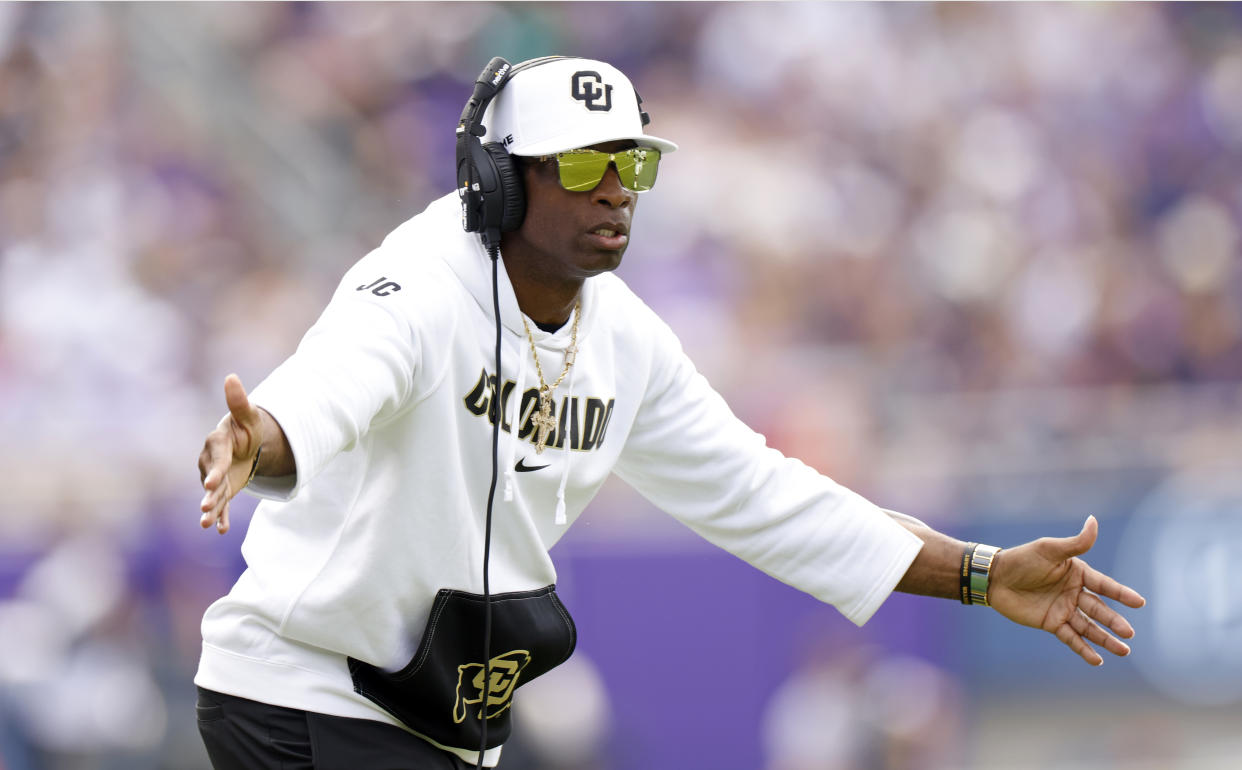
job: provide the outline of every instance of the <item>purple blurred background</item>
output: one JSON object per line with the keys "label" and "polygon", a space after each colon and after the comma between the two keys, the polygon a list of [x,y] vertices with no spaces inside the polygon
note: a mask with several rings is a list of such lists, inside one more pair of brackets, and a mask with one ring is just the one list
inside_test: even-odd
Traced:
{"label": "purple blurred background", "polygon": [[1090,560],[1147,594],[1132,657],[1090,670],[1051,637],[948,602],[895,595],[864,629],[699,540],[620,484],[611,484],[555,551],[563,595],[580,626],[580,650],[569,665],[521,690],[504,768],[763,768],[1236,768],[1242,760],[1242,243],[1242,4],[647,4],[38,4],[0,3],[0,576],[0,769],[206,768],[192,713],[201,613],[241,572],[239,546],[254,500],[238,498],[234,531],[224,539],[198,529],[196,454],[223,410],[222,377],[235,370],[252,387],[292,350],[347,267],[397,225],[453,186],[453,128],[474,76],[488,59],[563,53],[607,59],[631,75],[653,117],[652,131],[682,144],[641,204],[622,276],[678,331],[693,359],[739,414],[778,447],[886,506],[913,514],[956,536],[1004,545],[1075,532],[1089,513],[1100,517],[1102,536]]}

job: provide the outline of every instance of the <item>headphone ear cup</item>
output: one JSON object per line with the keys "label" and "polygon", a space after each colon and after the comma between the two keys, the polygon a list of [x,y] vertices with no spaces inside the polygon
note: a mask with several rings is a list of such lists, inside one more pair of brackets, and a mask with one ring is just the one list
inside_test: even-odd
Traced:
{"label": "headphone ear cup", "polygon": [[524,220],[525,212],[525,192],[520,170],[513,158],[500,143],[489,142],[482,145],[484,149],[491,158],[498,182],[502,209],[500,228],[503,233],[518,229]]}

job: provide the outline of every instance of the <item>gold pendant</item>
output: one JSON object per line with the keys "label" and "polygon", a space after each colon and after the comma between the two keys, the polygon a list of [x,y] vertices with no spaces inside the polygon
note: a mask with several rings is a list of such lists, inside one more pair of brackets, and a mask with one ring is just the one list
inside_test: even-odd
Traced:
{"label": "gold pendant", "polygon": [[557,424],[551,413],[552,407],[550,389],[545,386],[539,392],[539,406],[538,413],[532,418],[532,422],[536,429],[536,453],[541,454],[546,446],[551,432]]}

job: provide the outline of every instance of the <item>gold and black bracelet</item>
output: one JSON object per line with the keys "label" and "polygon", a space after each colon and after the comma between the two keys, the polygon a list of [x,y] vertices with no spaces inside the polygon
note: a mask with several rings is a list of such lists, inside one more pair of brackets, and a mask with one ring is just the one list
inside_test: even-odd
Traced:
{"label": "gold and black bracelet", "polygon": [[260,446],[256,453],[247,479],[243,487],[249,486],[256,474],[261,454],[262,447]]}
{"label": "gold and black bracelet", "polygon": [[969,542],[963,552],[959,578],[959,587],[962,604],[990,606],[988,593],[991,570],[995,557],[1002,549],[998,547]]}
{"label": "gold and black bracelet", "polygon": [[963,550],[959,574],[959,583],[960,599],[963,604],[970,604],[970,572],[971,558],[974,551],[978,544],[973,542],[968,542]]}

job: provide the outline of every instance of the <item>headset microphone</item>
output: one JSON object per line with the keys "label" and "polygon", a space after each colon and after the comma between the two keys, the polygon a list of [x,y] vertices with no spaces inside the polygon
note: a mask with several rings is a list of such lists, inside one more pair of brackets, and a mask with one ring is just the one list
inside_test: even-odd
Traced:
{"label": "headset microphone", "polygon": [[[463,110],[460,123],[465,124],[468,118],[472,119],[478,114],[480,105],[484,105],[493,98],[511,69],[511,64],[501,57],[494,57],[480,74],[475,83],[475,87],[470,100]],[[480,130],[474,135],[482,136],[484,132]]]}

